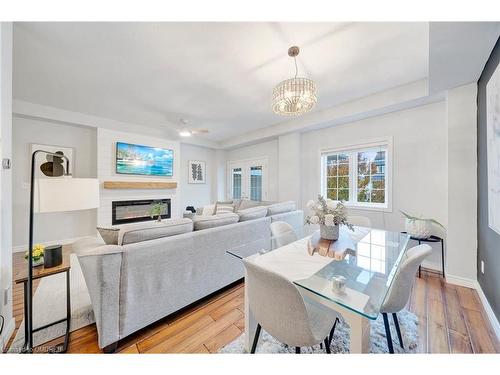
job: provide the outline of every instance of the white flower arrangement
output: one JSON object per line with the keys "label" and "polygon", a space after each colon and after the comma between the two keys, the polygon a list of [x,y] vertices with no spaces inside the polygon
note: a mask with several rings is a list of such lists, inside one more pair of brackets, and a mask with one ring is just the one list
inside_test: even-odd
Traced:
{"label": "white flower arrangement", "polygon": [[318,224],[330,227],[337,225],[346,225],[350,230],[354,230],[353,226],[347,222],[347,214],[345,205],[341,202],[336,202],[330,199],[326,199],[320,195],[318,195],[318,201],[316,202],[312,200],[308,201],[306,206],[314,213],[306,218],[306,224]]}

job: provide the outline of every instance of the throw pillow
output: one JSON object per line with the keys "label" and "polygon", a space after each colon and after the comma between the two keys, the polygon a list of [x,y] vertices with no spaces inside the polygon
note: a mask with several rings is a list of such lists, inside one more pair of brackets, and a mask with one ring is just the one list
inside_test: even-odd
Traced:
{"label": "throw pillow", "polygon": [[233,201],[223,202],[219,202],[218,200],[215,205],[214,215],[222,214],[233,213],[234,211],[234,206]]}
{"label": "throw pillow", "polygon": [[110,245],[117,245],[118,243],[118,237],[120,229],[121,228],[107,228],[97,227],[97,229],[105,244]]}

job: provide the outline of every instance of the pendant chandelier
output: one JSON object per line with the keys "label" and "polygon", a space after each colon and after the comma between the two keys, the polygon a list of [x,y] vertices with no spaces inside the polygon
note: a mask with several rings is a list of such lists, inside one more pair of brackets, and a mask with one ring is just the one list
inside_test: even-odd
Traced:
{"label": "pendant chandelier", "polygon": [[300,52],[299,47],[293,46],[288,49],[288,55],[294,58],[295,68],[295,74],[294,78],[286,79],[273,88],[273,94],[272,107],[274,112],[281,115],[300,115],[309,111],[313,108],[317,101],[316,90],[316,84],[311,80],[307,78],[297,77],[298,71],[296,57]]}

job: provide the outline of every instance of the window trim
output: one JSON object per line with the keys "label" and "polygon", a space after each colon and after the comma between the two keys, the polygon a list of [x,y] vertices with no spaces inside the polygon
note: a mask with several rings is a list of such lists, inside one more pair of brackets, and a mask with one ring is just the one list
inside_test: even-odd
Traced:
{"label": "window trim", "polygon": [[386,137],[382,138],[374,139],[361,143],[332,148],[323,149],[319,151],[320,167],[320,190],[322,195],[326,197],[326,158],[328,155],[342,153],[351,153],[381,147],[386,148],[386,176],[385,191],[386,203],[382,204],[372,203],[365,203],[353,202],[354,197],[358,190],[357,183],[358,170],[357,169],[357,159],[349,157],[349,191],[350,201],[345,203],[346,207],[356,210],[380,211],[387,212],[392,212],[392,193],[393,173],[392,169],[393,151],[393,137]]}

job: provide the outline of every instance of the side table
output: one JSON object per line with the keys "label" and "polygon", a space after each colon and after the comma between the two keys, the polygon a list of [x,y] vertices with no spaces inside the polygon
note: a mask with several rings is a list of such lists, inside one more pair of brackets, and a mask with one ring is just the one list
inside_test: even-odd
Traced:
{"label": "side table", "polygon": [[[442,275],[444,279],[445,277],[445,254],[444,243],[444,239],[438,236],[432,235],[431,236],[425,239],[421,239],[413,237],[409,238],[416,241],[418,241],[419,246],[422,243],[436,243],[440,242],[441,244],[442,260]],[[421,266],[419,266],[419,279],[421,276]],[[404,233],[408,233],[406,232],[401,232]]]}
{"label": "side table", "polygon": [[[31,353],[33,349],[30,345],[29,337],[33,335],[36,332],[57,324],[64,322],[66,322],[66,329],[64,343],[61,348],[59,344],[55,347],[49,349],[49,351],[54,352],[63,353],[67,351],[70,330],[71,312],[70,287],[70,271],[71,267],[70,262],[70,249],[66,247],[63,247],[63,260],[61,265],[55,267],[47,268],[43,266],[33,267],[33,280],[38,279],[57,274],[66,273],[66,317],[40,327],[34,328],[33,327],[32,332],[28,332],[28,325],[25,320],[24,331],[25,339],[23,347],[23,352],[27,353]],[[27,288],[28,276],[28,270],[23,268],[17,275],[15,281],[18,284],[23,283],[24,295],[24,317],[26,321],[28,315],[27,310],[27,304],[28,292]]]}

